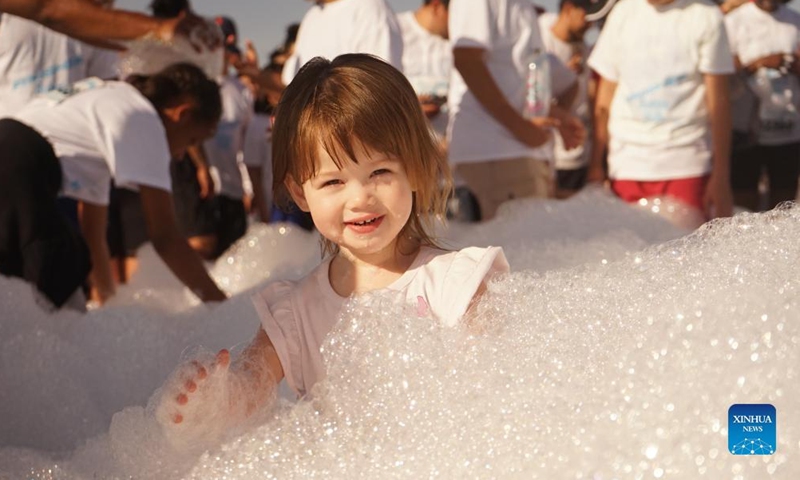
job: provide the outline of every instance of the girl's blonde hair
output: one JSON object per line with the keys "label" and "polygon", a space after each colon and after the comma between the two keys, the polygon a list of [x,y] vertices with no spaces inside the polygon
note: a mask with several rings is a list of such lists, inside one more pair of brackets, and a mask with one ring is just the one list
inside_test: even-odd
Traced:
{"label": "girl's blonde hair", "polygon": [[[272,142],[273,153],[274,197],[280,205],[287,205],[291,198],[285,185],[287,180],[301,185],[316,173],[319,147],[324,148],[340,169],[348,161],[355,161],[355,142],[374,151],[390,154],[401,161],[414,191],[412,214],[400,234],[419,244],[437,246],[432,234],[436,222],[444,219],[447,201],[452,189],[451,175],[444,153],[429,127],[413,88],[403,74],[377,57],[364,54],[345,54],[330,61],[317,56],[303,66],[284,92],[275,113]],[[324,253],[334,253],[338,247],[332,242],[323,239]]]}

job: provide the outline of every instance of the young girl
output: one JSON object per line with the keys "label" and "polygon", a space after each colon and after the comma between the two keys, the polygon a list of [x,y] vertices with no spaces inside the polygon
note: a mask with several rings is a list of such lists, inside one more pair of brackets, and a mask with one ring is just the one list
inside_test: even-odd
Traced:
{"label": "young girl", "polygon": [[392,293],[419,314],[448,325],[456,325],[483,290],[486,278],[509,269],[501,248],[468,248],[450,253],[437,247],[431,235],[433,224],[443,218],[450,181],[447,164],[428,127],[413,88],[398,70],[373,56],[347,53],[330,62],[317,57],[304,66],[286,90],[276,112],[273,141],[274,190],[279,201],[291,199],[310,215],[323,238],[326,260],[300,282],[275,282],[253,297],[263,327],[230,369],[230,354],[224,350],[208,363],[195,361],[182,367],[164,391],[156,411],[159,421],[190,434],[210,431],[198,425],[223,410],[227,422],[236,422],[267,401],[276,384],[284,378],[298,396],[305,396],[326,375],[319,349],[349,297],[372,291]]}
{"label": "young girl", "polygon": [[[126,82],[104,82],[95,78],[78,83],[71,93],[54,92],[35,100],[11,118],[0,120],[0,257],[0,273],[24,278],[33,283],[57,306],[61,306],[86,278],[86,244],[92,265],[90,277],[94,299],[103,303],[114,291],[106,239],[107,209],[111,177],[119,185],[139,189],[148,234],[157,252],[176,276],[205,301],[220,301],[227,298],[210,277],[177,228],[173,211],[169,170],[170,158],[212,134],[219,120],[221,108],[218,86],[197,67],[187,64],[176,64],[152,76],[133,76]],[[60,195],[79,201],[81,239],[74,236],[55,203],[60,189]]]}

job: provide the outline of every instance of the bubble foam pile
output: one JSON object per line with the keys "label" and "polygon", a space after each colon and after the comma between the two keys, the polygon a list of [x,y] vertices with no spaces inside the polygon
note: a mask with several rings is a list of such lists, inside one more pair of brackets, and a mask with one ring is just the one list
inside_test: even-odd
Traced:
{"label": "bubble foam pile", "polygon": [[113,414],[130,405],[143,405],[177,363],[183,350],[196,344],[215,349],[232,346],[249,340],[260,324],[247,292],[265,281],[301,277],[319,258],[317,236],[288,225],[252,227],[243,239],[213,266],[212,275],[225,290],[235,295],[227,302],[209,307],[200,305],[169,271],[148,246],[141,254],[139,271],[128,286],[123,287],[107,306],[84,314],[68,311],[49,314],[37,305],[30,286],[17,280],[0,276],[0,446],[17,446],[59,451],[72,449],[85,440],[107,430]]}
{"label": "bubble foam pile", "polygon": [[[794,207],[713,222],[690,235],[649,247],[679,232],[637,211],[589,195],[569,202],[514,205],[496,222],[476,227],[455,227],[447,234],[455,242],[501,244],[523,267],[491,284],[471,325],[449,329],[395,308],[376,295],[369,304],[349,308],[323,346],[329,377],[314,388],[312,399],[293,404],[280,403],[268,415],[203,453],[174,451],[139,400],[114,416],[109,432],[62,456],[49,454],[46,447],[5,440],[0,451],[0,478],[82,479],[87,478],[494,478],[591,479],[710,478],[756,479],[800,477],[800,381],[799,278],[795,269],[800,260],[800,209]],[[728,453],[727,414],[731,404],[772,403],[777,409],[778,432],[776,453],[768,456],[735,456]],[[93,401],[102,384],[89,391],[75,385],[66,395],[74,404]],[[238,313],[235,297],[228,311],[207,314],[217,321]],[[3,371],[15,360],[3,335]],[[46,338],[60,336],[59,328],[39,325],[36,330]],[[246,340],[252,332],[241,337],[204,344],[213,350],[220,343]],[[63,340],[68,349],[83,347],[76,339]],[[115,356],[106,345],[99,358]],[[77,319],[61,314],[59,323]],[[150,340],[158,333],[138,332]],[[25,344],[32,332],[18,335]],[[545,259],[554,252],[565,258]],[[117,332],[100,333],[106,340]]]}
{"label": "bubble foam pile", "polygon": [[[189,478],[544,478],[638,479],[643,478],[798,478],[800,474],[800,383],[796,380],[800,369],[799,281],[796,268],[800,259],[800,211],[795,208],[761,215],[744,214],[732,220],[713,223],[686,238],[659,246],[618,262],[538,276],[520,272],[493,284],[473,331],[442,329],[424,319],[405,316],[385,306],[349,311],[325,345],[330,377],[315,390],[315,398],[204,458]],[[735,457],[727,451],[727,413],[731,404],[770,403],[777,407],[779,423],[777,452],[771,456]]]}

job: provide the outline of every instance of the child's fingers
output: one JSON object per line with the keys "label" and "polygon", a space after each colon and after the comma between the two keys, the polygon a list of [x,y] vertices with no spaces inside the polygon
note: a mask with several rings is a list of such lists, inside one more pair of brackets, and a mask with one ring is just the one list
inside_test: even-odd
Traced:
{"label": "child's fingers", "polygon": [[200,379],[201,380],[205,379],[208,375],[208,372],[205,366],[201,365],[198,361],[195,360],[191,362],[192,366],[195,368],[196,374],[196,378]]}
{"label": "child's fingers", "polygon": [[216,359],[216,363],[219,367],[223,368],[227,368],[230,363],[230,353],[227,349],[223,349],[218,352]]}

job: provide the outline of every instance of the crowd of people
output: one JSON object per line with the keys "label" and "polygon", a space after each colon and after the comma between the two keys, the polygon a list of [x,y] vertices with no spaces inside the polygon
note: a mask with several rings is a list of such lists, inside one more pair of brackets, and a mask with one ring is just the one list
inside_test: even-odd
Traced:
{"label": "crowd of people", "polygon": [[[597,4],[588,0],[561,0],[557,12],[545,12],[529,0],[422,0],[417,10],[395,14],[384,0],[319,0],[261,66],[252,43],[242,48],[234,19],[218,16],[211,25],[192,11],[187,0],[152,0],[152,17],[117,10],[100,0],[0,0],[0,273],[32,281],[54,306],[84,306],[81,292],[100,305],[136,270],[135,251],[148,240],[175,275],[205,302],[227,298],[207,273],[204,261],[216,259],[245,234],[249,222],[290,221],[319,232],[324,241],[325,261],[302,281],[274,283],[253,298],[264,327],[234,364],[224,350],[211,365],[190,364],[180,375],[188,380],[162,404],[167,424],[184,424],[187,402],[203,402],[197,386],[211,373],[234,369],[262,394],[284,377],[300,397],[324,375],[318,348],[348,297],[372,290],[395,292],[423,314],[452,326],[470,312],[485,292],[488,279],[509,269],[501,249],[473,247],[450,253],[438,248],[432,225],[446,216],[465,221],[490,221],[503,203],[516,198],[567,198],[591,183],[601,183],[626,202],[664,195],[700,211],[708,219],[731,215],[734,205],[760,211],[796,197],[800,164],[800,15],[780,0],[728,1],[721,6],[705,0],[619,0],[605,20],[593,47],[586,39]],[[197,48],[216,49],[224,60],[215,79],[188,62],[176,63],[157,73],[120,78],[115,63],[122,41],[149,34],[167,40],[190,33]],[[541,68],[545,57],[551,98],[542,115],[526,115],[531,67]],[[259,399],[239,398],[225,404],[244,416]]]}

